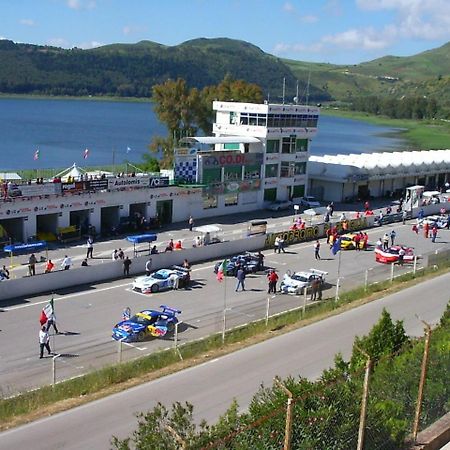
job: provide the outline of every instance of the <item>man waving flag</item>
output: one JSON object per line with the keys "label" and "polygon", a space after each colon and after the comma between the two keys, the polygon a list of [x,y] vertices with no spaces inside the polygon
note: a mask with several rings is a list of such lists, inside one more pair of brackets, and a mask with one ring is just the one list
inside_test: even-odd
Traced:
{"label": "man waving flag", "polygon": [[217,275],[217,279],[219,282],[223,281],[226,270],[228,264],[228,260],[226,259],[224,259],[222,263],[219,265]]}
{"label": "man waving flag", "polygon": [[40,320],[40,322],[41,326],[45,325],[52,316],[53,316],[54,312],[54,303],[53,296],[50,301],[45,305],[41,313]]}

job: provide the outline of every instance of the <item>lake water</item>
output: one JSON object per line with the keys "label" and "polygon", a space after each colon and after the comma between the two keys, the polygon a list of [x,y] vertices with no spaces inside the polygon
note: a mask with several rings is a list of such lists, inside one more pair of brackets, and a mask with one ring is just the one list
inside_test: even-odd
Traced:
{"label": "lake water", "polygon": [[[86,100],[24,99],[12,99],[2,98],[0,102],[0,171],[11,170],[43,168],[64,168],[73,164],[95,166],[112,164],[114,155],[115,164],[127,161],[140,163],[142,155],[148,151],[148,145],[154,135],[166,135],[166,127],[158,121],[150,103],[138,103]],[[355,120],[329,116],[321,116],[319,120],[319,132],[312,142],[311,153],[316,155],[346,153],[360,153],[395,149],[404,143],[401,139],[382,136],[393,129],[377,126]],[[82,159],[85,148],[90,150],[88,160]],[[36,149],[40,149],[40,158],[34,161],[33,157]],[[128,147],[132,150],[127,152]]]}

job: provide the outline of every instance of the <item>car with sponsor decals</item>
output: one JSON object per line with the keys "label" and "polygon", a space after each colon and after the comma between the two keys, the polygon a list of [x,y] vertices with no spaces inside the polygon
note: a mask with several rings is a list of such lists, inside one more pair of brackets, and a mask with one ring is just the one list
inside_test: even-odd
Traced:
{"label": "car with sponsor decals", "polygon": [[382,247],[376,247],[374,251],[376,261],[382,263],[393,263],[398,262],[399,258],[399,253],[402,248],[405,253],[403,259],[404,263],[410,263],[414,261],[414,249],[411,247],[406,247],[398,245],[394,245],[384,250]]}
{"label": "car with sponsor decals", "polygon": [[310,287],[312,282],[316,279],[319,279],[322,284],[325,282],[325,278],[328,272],[323,271],[316,269],[312,268],[306,271],[301,271],[292,273],[289,269],[282,279],[280,286],[281,293],[294,294],[298,295],[302,293],[305,287]]}
{"label": "car with sponsor decals", "polygon": [[418,220],[418,224],[421,228],[422,227],[427,223],[428,223],[430,229],[431,229],[435,226],[440,229],[446,228],[447,226],[447,217],[444,215],[433,215],[431,216],[425,217],[424,219],[420,219]]}
{"label": "car with sponsor decals", "polygon": [[134,280],[132,287],[133,291],[146,294],[155,293],[164,290],[173,289],[177,279],[178,281],[178,287],[185,287],[189,284],[190,276],[189,270],[179,266],[172,266],[171,268],[158,270],[151,274],[138,277]]}
{"label": "car with sponsor decals", "polygon": [[[241,254],[234,256],[227,260],[226,276],[235,276],[237,272],[239,266],[242,267],[246,274],[249,273],[255,273],[264,270],[264,264],[260,260],[257,253],[246,252]],[[218,273],[219,268],[222,263],[222,261],[215,263],[214,269],[214,273]]]}
{"label": "car with sponsor decals", "polygon": [[143,341],[147,336],[158,337],[163,337],[167,334],[173,332],[178,321],[177,314],[181,314],[180,310],[169,307],[166,305],[160,305],[161,310],[144,310],[132,316],[130,319],[121,321],[114,326],[112,332],[112,337],[114,340],[128,342]]}
{"label": "car with sponsor decals", "polygon": [[[356,240],[355,242],[356,233],[348,233],[341,236],[341,249],[346,250],[351,250],[356,249]],[[359,247],[360,249],[364,249],[364,239],[360,239],[359,243]]]}

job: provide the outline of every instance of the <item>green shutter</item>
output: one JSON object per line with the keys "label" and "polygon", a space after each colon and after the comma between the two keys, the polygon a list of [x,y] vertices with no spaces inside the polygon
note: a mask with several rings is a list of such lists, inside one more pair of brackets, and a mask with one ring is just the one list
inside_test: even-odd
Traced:
{"label": "green shutter", "polygon": [[275,188],[264,189],[264,201],[275,201],[277,196],[277,189]]}

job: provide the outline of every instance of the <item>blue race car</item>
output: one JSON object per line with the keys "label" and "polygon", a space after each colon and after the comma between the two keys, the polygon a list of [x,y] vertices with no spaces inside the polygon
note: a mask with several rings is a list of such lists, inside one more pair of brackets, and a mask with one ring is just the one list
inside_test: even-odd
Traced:
{"label": "blue race car", "polygon": [[136,314],[129,319],[120,322],[115,325],[112,331],[112,338],[118,341],[131,342],[140,341],[144,340],[147,336],[158,337],[163,337],[168,333],[173,332],[178,321],[176,315],[182,312],[176,309],[171,308],[165,305],[161,305],[162,310],[144,310]]}

